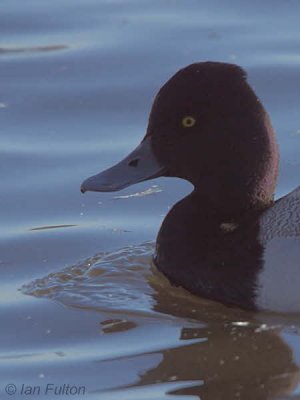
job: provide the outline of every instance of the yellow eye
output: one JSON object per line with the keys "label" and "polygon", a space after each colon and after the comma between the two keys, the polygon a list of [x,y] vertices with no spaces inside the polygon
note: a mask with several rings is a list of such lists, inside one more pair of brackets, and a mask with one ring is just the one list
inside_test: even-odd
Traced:
{"label": "yellow eye", "polygon": [[187,116],[182,119],[182,126],[186,128],[188,128],[192,127],[196,124],[196,120],[194,117],[190,116]]}

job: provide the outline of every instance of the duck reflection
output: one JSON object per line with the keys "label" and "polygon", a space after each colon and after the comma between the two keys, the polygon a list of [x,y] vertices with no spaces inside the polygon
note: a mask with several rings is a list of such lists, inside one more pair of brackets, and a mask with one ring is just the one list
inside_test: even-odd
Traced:
{"label": "duck reflection", "polygon": [[[183,291],[169,287],[161,284],[162,278],[152,281],[152,286],[155,291],[154,297],[156,301],[155,310],[161,313],[165,313],[184,318],[191,317],[193,321],[198,320],[204,323],[205,327],[187,327],[182,329],[180,340],[189,340],[189,344],[175,348],[162,351],[163,359],[157,367],[148,371],[141,376],[138,385],[147,385],[156,382],[164,382],[172,380],[181,381],[201,381],[201,384],[171,392],[178,395],[194,395],[202,400],[235,399],[274,399],[291,393],[300,379],[299,367],[294,360],[292,350],[280,335],[280,329],[268,327],[257,320],[255,314],[225,307],[217,303],[201,300]],[[190,345],[190,339],[201,338],[205,340]]]}

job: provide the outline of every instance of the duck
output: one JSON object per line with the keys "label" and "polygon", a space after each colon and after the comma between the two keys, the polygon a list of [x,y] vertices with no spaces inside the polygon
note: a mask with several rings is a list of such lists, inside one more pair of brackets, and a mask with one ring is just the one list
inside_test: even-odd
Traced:
{"label": "duck", "polygon": [[165,217],[158,233],[153,261],[158,270],[164,274],[173,285],[182,287],[197,296],[222,303],[226,306],[239,308],[255,312],[260,311],[295,313],[300,311],[300,187],[280,199],[274,199],[279,166],[279,150],[274,130],[267,112],[248,82],[245,70],[238,65],[221,62],[206,61],[193,63],[179,70],[160,89],[153,102],[145,135],[140,143],[132,152],[116,165],[86,179],[81,186],[81,191],[111,192],[120,190],[134,184],[159,177],[175,177],[189,181],[193,186],[192,192],[173,206]]}

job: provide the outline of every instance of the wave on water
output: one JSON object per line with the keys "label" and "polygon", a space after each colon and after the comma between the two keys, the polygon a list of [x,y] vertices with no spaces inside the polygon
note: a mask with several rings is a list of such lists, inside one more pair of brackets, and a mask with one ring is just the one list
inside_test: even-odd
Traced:
{"label": "wave on water", "polygon": [[84,308],[84,307],[111,310],[124,310],[147,311],[152,308],[153,302],[152,296],[153,290],[147,281],[152,272],[151,267],[152,263],[151,259],[154,248],[154,242],[147,242],[140,245],[126,247],[117,251],[100,253],[83,261],[59,271],[51,273],[47,276],[33,281],[22,286],[20,290],[25,294],[37,297],[42,297],[56,300],[68,305]]}

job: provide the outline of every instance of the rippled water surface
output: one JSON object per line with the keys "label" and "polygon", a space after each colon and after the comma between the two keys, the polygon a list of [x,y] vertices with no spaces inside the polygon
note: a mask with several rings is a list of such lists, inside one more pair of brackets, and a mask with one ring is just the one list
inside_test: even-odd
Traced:
{"label": "rippled water surface", "polygon": [[182,66],[201,60],[220,60],[239,63],[247,70],[250,81],[271,115],[281,150],[281,165],[277,196],[283,195],[299,184],[300,116],[300,33],[299,26],[300,4],[298,0],[282,0],[241,2],[236,0],[54,0],[50,2],[3,0],[0,9],[0,75],[1,79],[0,102],[1,135],[0,140],[1,209],[0,252],[1,283],[0,288],[0,399],[42,398],[117,399],[200,399],[204,400],[233,399],[292,399],[300,395],[300,317],[269,314],[250,314],[196,298],[179,288],[172,287],[155,269],[151,261],[157,231],[169,207],[191,190],[191,185],[176,179],[160,179],[140,184],[117,193],[80,195],[79,186],[84,178],[114,163],[136,146],[145,131],[149,109],[155,93],[165,80]]}

